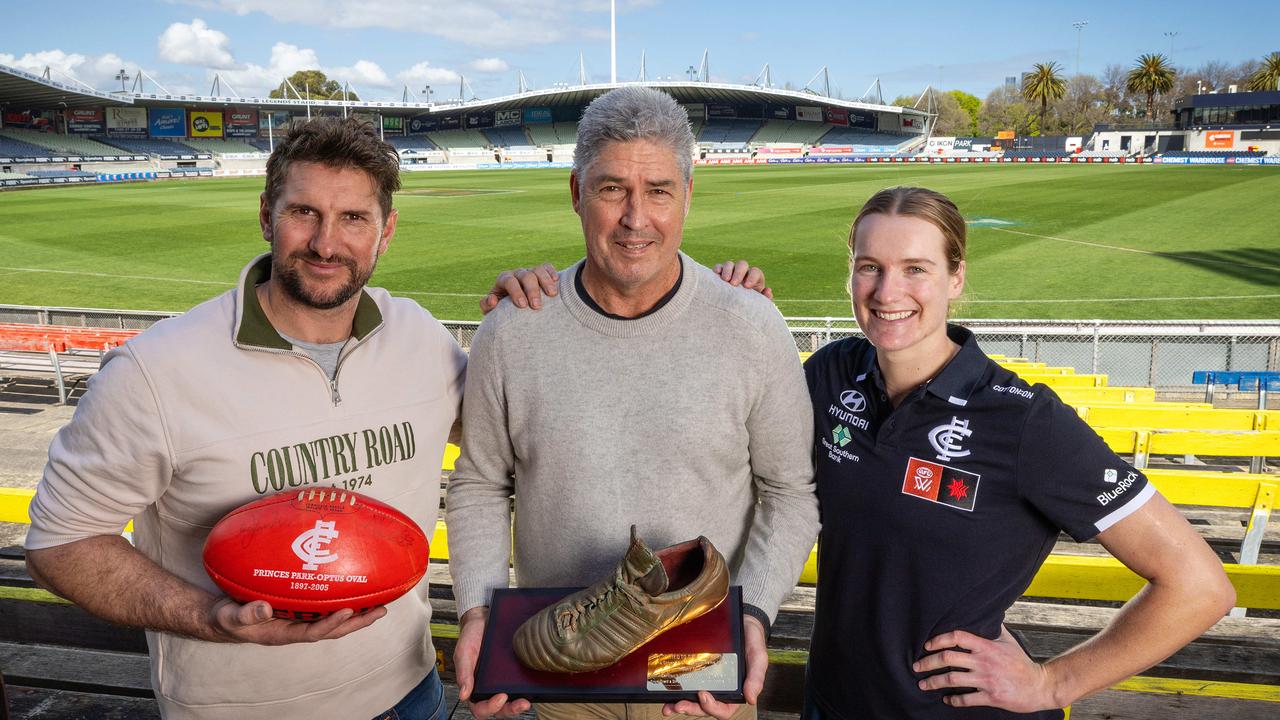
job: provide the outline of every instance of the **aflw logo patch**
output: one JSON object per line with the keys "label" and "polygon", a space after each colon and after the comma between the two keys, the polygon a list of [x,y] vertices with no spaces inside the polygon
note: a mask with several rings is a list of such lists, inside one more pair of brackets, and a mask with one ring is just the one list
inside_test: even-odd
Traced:
{"label": "aflw logo patch", "polygon": [[954,507],[967,511],[972,511],[975,505],[980,475],[960,470],[932,462],[910,457],[902,488],[902,493],[922,498],[929,501]]}

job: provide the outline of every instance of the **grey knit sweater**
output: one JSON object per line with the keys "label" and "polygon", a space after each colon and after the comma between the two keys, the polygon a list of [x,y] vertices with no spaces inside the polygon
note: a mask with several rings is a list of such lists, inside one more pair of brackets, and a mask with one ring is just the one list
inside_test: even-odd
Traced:
{"label": "grey knit sweater", "polygon": [[617,321],[592,310],[575,291],[573,279],[582,263],[561,272],[559,297],[546,299],[540,311],[519,310],[505,301],[482,322],[471,347],[464,405],[463,452],[447,488],[450,563],[459,613],[487,603],[492,589],[507,586],[512,521],[508,498],[515,497],[514,544],[517,585],[528,587],[588,585],[612,572],[627,548],[631,523],[654,549],[705,534],[726,557],[747,603],[773,616],[796,580],[816,537],[818,515],[811,458],[812,411],[797,351],[783,319],[768,299],[721,282],[711,271],[684,256],[681,287],[665,306],[643,318]]}

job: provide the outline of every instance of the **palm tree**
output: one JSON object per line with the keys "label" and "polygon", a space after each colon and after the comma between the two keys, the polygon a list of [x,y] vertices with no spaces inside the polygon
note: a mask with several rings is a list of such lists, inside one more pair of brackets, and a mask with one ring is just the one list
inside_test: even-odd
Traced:
{"label": "palm tree", "polygon": [[1031,71],[1023,74],[1021,94],[1027,100],[1033,102],[1039,102],[1041,109],[1039,126],[1041,135],[1045,134],[1045,120],[1048,102],[1060,100],[1066,93],[1066,83],[1060,74],[1060,68],[1056,62],[1036,63]]}
{"label": "palm tree", "polygon": [[1280,90],[1280,52],[1274,52],[1263,58],[1261,67],[1249,77],[1248,85],[1249,91],[1261,91]]}
{"label": "palm tree", "polygon": [[1154,122],[1154,96],[1158,93],[1163,94],[1172,90],[1176,71],[1168,62],[1167,58],[1162,54],[1150,53],[1139,56],[1136,64],[1126,76],[1126,88],[1129,93],[1144,93],[1147,97],[1146,110],[1147,117]]}

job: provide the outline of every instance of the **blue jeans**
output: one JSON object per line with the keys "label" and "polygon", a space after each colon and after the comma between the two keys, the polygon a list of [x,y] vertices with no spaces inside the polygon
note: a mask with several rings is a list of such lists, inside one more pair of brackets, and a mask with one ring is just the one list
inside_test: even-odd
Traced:
{"label": "blue jeans", "polygon": [[443,686],[437,671],[434,667],[429,675],[393,707],[377,716],[374,720],[441,720],[446,715]]}

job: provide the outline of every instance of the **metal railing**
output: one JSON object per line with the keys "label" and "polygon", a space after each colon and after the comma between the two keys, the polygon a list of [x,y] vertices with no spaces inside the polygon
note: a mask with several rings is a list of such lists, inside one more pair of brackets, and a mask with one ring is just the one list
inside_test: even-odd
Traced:
{"label": "metal railing", "polygon": [[[1225,370],[1280,371],[1280,320],[1196,321],[1017,320],[961,319],[954,321],[972,330],[986,352],[1074,368],[1080,372],[1108,374],[1108,384],[1146,386],[1158,388],[1189,387],[1194,370]],[[0,305],[0,322],[65,325],[127,329],[142,329],[178,313],[164,312],[10,305]],[[799,351],[813,351],[833,340],[861,335],[853,318],[823,317],[790,317],[786,319]],[[469,348],[479,321],[442,321],[462,347]]]}

